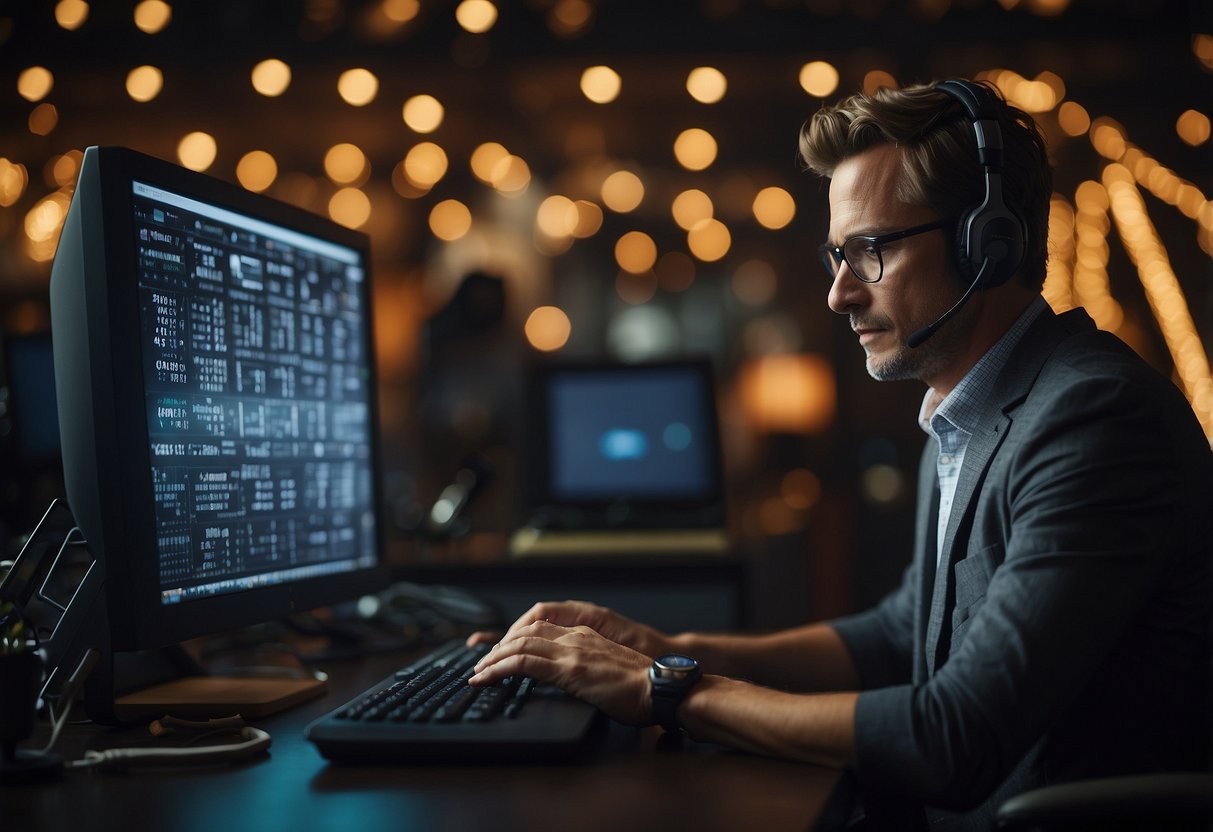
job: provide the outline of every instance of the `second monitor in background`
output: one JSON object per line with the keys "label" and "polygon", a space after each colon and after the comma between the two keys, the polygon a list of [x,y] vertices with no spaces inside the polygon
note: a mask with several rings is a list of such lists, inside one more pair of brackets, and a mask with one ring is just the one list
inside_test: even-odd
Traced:
{"label": "second monitor in background", "polygon": [[607,554],[614,552],[717,554],[729,551],[719,429],[712,364],[704,358],[633,364],[603,363],[556,363],[536,365],[530,376],[523,465],[524,524],[511,537],[511,552],[516,555]]}

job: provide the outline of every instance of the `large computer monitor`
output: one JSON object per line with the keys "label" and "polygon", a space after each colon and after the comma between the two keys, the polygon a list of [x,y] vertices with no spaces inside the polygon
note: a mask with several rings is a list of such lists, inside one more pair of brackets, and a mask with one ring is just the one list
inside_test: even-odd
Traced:
{"label": "large computer monitor", "polygon": [[51,272],[50,301],[65,490],[74,518],[105,574],[101,645],[107,655],[155,648],[322,606],[382,587],[376,400],[366,235],[237,186],[125,149],[88,148]]}

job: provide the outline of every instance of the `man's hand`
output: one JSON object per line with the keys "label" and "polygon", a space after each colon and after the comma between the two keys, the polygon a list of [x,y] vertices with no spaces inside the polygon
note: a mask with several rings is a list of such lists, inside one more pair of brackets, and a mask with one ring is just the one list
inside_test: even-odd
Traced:
{"label": "man's hand", "polygon": [[[502,641],[508,640],[523,629],[535,623],[544,621],[564,627],[572,628],[582,626],[590,629],[612,641],[650,657],[674,651],[672,640],[655,629],[631,620],[607,608],[580,601],[539,602],[525,613],[510,627]],[[468,646],[496,642],[500,635],[487,632],[477,632],[467,639]]]}
{"label": "man's hand", "polygon": [[478,662],[475,675],[468,680],[472,686],[489,685],[511,676],[529,676],[541,682],[551,683],[573,695],[596,706],[616,720],[628,724],[643,726],[651,723],[650,684],[647,672],[652,660],[647,655],[615,642],[585,625],[566,627],[552,622],[540,620],[523,625],[520,620],[495,647]]}

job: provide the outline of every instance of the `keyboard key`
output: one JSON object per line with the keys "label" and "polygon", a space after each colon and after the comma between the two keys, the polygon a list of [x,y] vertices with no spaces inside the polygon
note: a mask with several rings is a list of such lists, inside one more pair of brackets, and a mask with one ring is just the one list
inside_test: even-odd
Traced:
{"label": "keyboard key", "polygon": [[444,703],[433,715],[434,722],[452,722],[458,720],[464,713],[481,694],[484,689],[465,686]]}

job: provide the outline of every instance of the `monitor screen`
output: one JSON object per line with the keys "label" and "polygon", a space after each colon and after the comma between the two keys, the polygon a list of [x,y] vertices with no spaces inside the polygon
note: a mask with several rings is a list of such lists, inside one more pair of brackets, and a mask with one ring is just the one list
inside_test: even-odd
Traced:
{"label": "monitor screen", "polygon": [[522,510],[528,524],[548,528],[611,528],[714,527],[725,523],[725,493],[713,367],[706,356],[685,357],[634,363],[603,361],[544,361],[532,366],[528,378],[529,411],[524,436],[527,463],[524,470]]}
{"label": "monitor screen", "polygon": [[369,305],[367,240],[357,232],[230,184],[119,148],[91,148],[86,155],[52,274],[52,318],[66,492],[77,521],[105,570],[110,636],[116,650],[156,646],[331,603],[380,585],[374,365]]}
{"label": "monitor screen", "polygon": [[132,185],[142,361],[151,478],[154,494],[160,602],[166,604],[375,565],[376,549],[371,460],[369,376],[365,368],[365,268],[360,251],[195,199],[136,179]]}
{"label": "monitor screen", "polygon": [[550,436],[549,479],[552,495],[559,501],[598,500],[645,497],[653,499],[697,499],[715,491],[714,448],[717,438],[704,407],[703,378],[691,368],[660,367],[641,372],[633,368],[600,369],[594,372],[572,371],[553,373],[549,388],[548,419]]}

